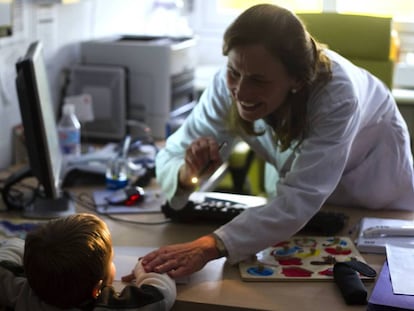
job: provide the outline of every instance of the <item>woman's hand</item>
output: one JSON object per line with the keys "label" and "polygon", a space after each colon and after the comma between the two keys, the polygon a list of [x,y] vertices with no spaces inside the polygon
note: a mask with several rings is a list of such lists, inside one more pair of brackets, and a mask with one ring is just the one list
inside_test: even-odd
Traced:
{"label": "woman's hand", "polygon": [[208,176],[214,172],[222,163],[219,152],[219,145],[212,137],[201,137],[194,141],[187,147],[185,155],[185,164],[180,168],[179,177],[179,184],[185,188],[192,188],[197,182],[197,180],[193,180],[193,177],[198,177]]}
{"label": "woman's hand", "polygon": [[166,246],[160,248],[148,254],[142,258],[142,264],[146,272],[167,273],[170,277],[175,278],[186,276],[191,274],[203,268],[207,262],[208,262],[219,257],[218,251],[215,244],[215,239],[211,236],[204,236],[191,242]]}

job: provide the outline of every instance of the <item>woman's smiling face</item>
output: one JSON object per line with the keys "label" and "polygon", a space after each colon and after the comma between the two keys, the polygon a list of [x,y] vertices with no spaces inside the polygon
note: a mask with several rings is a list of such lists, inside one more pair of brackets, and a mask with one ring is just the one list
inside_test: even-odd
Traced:
{"label": "woman's smiling face", "polygon": [[267,116],[276,110],[285,100],[291,90],[298,88],[298,82],[288,74],[283,64],[272,56],[263,46],[259,45],[252,45],[236,46],[228,53],[227,72],[227,85],[237,105],[238,112],[243,120],[252,122]]}

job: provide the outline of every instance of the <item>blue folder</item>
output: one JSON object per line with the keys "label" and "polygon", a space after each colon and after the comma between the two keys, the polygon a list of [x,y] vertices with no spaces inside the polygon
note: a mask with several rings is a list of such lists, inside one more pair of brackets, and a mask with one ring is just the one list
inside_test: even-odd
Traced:
{"label": "blue folder", "polygon": [[377,280],[372,293],[369,299],[368,304],[367,311],[401,311],[414,310],[414,296],[408,295],[394,294],[393,292],[390,274],[388,265],[387,260],[383,266]]}

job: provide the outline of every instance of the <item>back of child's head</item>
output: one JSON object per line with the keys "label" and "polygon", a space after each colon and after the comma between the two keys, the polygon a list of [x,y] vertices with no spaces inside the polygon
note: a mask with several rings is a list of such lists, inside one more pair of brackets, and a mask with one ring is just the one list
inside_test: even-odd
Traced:
{"label": "back of child's head", "polygon": [[105,223],[96,216],[91,214],[77,214],[51,221],[28,234],[25,241],[24,264],[25,273],[29,284],[32,289],[41,300],[51,305],[61,308],[77,307],[91,300],[94,287],[106,277],[108,264],[112,256],[112,243],[109,231]]}

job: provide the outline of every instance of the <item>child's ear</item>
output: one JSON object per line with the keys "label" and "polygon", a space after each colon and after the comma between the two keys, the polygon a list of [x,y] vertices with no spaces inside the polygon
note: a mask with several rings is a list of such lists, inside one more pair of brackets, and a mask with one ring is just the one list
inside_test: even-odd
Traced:
{"label": "child's ear", "polygon": [[304,82],[302,80],[296,79],[295,80],[291,89],[291,93],[296,93],[302,89],[304,85]]}
{"label": "child's ear", "polygon": [[92,291],[92,297],[95,299],[100,295],[103,282],[103,280],[99,280],[99,281],[95,286]]}

